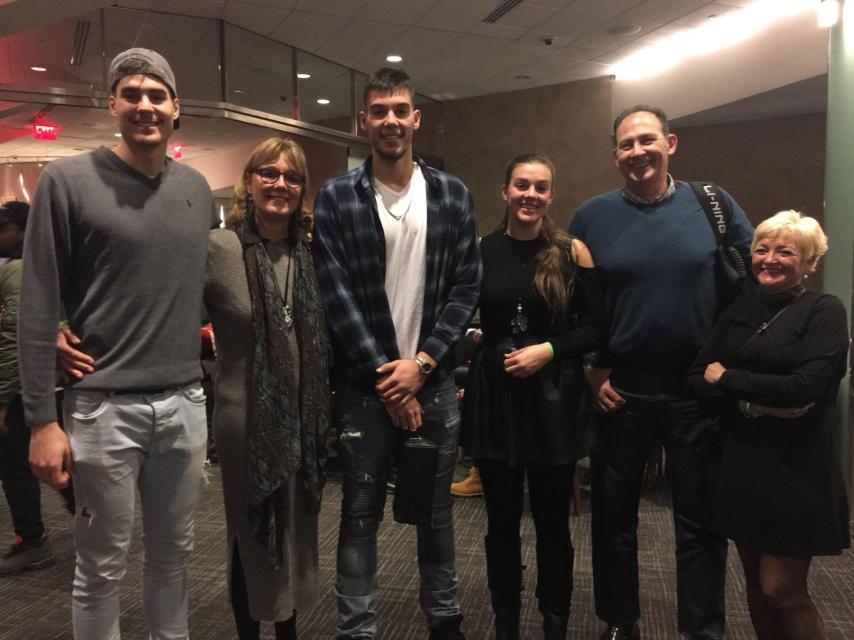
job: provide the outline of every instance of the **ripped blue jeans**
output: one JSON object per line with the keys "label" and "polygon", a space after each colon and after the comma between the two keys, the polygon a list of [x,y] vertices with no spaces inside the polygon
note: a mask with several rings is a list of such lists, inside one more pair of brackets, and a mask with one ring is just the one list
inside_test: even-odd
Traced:
{"label": "ripped blue jeans", "polygon": [[[337,388],[336,393],[336,421],[340,445],[340,457],[343,470],[343,493],[337,557],[337,574],[336,591],[340,623],[335,633],[338,639],[370,639],[376,634],[375,595],[377,580],[377,532],[384,513],[387,471],[404,431],[392,425],[384,406],[375,393],[367,394],[351,388]],[[460,422],[456,392],[449,379],[418,393],[424,413],[420,434],[437,445],[439,451],[434,490],[432,523],[416,526],[418,562],[420,574],[420,605],[426,616],[428,628],[434,628],[461,617],[456,595],[457,587],[454,553],[454,538],[450,489],[457,452]]]}

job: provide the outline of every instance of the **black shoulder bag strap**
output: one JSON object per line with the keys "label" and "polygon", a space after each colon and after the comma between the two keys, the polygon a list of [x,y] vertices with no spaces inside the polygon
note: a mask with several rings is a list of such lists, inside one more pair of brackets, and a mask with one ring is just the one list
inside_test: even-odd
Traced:
{"label": "black shoulder bag strap", "polygon": [[732,212],[718,185],[707,182],[692,182],[690,183],[714,233],[717,247],[715,261],[715,269],[719,311],[726,307],[736,296],[749,290],[747,271],[743,256],[727,242],[727,235]]}
{"label": "black shoulder bag strap", "polygon": [[713,183],[701,182],[691,182],[690,184],[697,198],[700,203],[712,229],[718,246],[727,246],[726,240],[731,213],[727,202],[721,196],[719,187]]}

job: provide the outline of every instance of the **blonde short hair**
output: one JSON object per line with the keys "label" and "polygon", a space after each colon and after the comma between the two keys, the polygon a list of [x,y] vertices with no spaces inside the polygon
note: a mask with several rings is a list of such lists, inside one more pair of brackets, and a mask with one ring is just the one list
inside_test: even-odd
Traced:
{"label": "blonde short hair", "polygon": [[785,230],[793,232],[802,255],[803,263],[814,266],[828,250],[828,239],[817,220],[794,210],[785,210],[777,213],[761,222],[756,228],[751,248],[751,253],[761,239],[773,237]]}

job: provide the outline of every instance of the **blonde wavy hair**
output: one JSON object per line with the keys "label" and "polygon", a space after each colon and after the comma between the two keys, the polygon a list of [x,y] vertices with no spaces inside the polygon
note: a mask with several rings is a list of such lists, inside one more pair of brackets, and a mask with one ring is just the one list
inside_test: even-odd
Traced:
{"label": "blonde wavy hair", "polygon": [[248,184],[255,170],[265,165],[273,164],[283,155],[294,171],[304,177],[299,203],[295,214],[291,216],[289,232],[292,238],[297,227],[310,232],[311,214],[304,202],[306,193],[309,189],[309,178],[306,158],[303,150],[297,142],[289,138],[271,137],[260,143],[251,153],[244,167],[243,173],[236,183],[232,193],[230,208],[225,220],[226,229],[236,230],[241,226],[247,214]]}

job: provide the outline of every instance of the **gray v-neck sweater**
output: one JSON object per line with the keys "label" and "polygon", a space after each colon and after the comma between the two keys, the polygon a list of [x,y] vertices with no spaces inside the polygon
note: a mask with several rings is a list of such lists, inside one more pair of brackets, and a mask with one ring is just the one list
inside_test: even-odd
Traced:
{"label": "gray v-neck sweater", "polygon": [[114,391],[172,388],[201,379],[199,362],[201,309],[208,234],[214,220],[212,196],[206,181],[197,171],[168,159],[162,173],[153,180],[133,169],[109,150],[101,149],[88,154],[54,161],[45,168],[34,195],[24,248],[24,268],[21,297],[19,351],[27,423],[34,426],[55,420],[54,382],[56,326],[63,307],[72,330],[83,340],[79,348],[94,358],[96,371],[75,384],[75,388]]}

